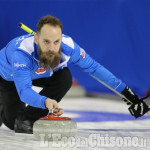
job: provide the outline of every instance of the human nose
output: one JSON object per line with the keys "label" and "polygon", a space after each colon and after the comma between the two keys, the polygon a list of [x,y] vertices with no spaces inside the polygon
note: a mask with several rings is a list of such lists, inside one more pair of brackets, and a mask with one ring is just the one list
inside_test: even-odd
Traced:
{"label": "human nose", "polygon": [[54,44],[50,44],[48,48],[49,51],[55,51],[55,45]]}

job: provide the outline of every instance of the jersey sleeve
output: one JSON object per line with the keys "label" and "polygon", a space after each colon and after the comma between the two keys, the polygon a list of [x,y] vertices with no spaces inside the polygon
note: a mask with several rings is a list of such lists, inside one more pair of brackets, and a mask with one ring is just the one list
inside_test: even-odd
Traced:
{"label": "jersey sleeve", "polygon": [[31,106],[45,109],[45,101],[47,97],[43,96],[42,96],[36,92],[32,89],[32,83],[30,70],[32,70],[33,66],[32,60],[29,55],[25,53],[20,51],[16,51],[13,53],[12,60],[12,64],[13,76],[16,88],[19,96],[22,102],[29,104]]}
{"label": "jersey sleeve", "polygon": [[101,83],[115,92],[117,92],[121,93],[124,89],[126,85],[125,83],[124,83],[99,63],[97,62],[85,52],[86,51],[82,48],[69,37],[65,37],[63,43],[62,42],[62,47],[64,48],[66,53],[69,55],[70,55],[70,62],[74,64],[79,67],[79,68],[85,72],[86,72]]}

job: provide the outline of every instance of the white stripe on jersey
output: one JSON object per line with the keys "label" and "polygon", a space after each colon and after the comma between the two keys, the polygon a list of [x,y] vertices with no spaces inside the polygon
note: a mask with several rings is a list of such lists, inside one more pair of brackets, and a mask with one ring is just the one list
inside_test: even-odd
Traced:
{"label": "white stripe on jersey", "polygon": [[25,51],[31,55],[32,53],[33,51],[34,53],[34,36],[26,38],[21,42],[21,43],[19,47],[17,48],[21,49]]}
{"label": "white stripe on jersey", "polygon": [[63,35],[62,42],[67,45],[73,49],[74,49],[74,44],[72,38],[68,37],[64,37]]}

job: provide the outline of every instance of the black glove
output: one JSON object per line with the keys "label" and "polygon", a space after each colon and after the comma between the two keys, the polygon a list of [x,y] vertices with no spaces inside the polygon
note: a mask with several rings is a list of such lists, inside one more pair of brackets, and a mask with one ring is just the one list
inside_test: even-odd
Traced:
{"label": "black glove", "polygon": [[150,110],[149,106],[142,100],[146,99],[149,95],[146,96],[146,97],[139,99],[138,96],[127,87],[123,90],[122,94],[126,97],[122,99],[128,104],[126,105],[130,105],[129,109],[128,107],[130,113],[132,113],[130,114],[136,118],[140,117],[142,116]]}
{"label": "black glove", "polygon": [[122,98],[126,103],[128,105],[135,104],[139,102],[139,98],[138,97],[130,88],[126,86],[125,89],[120,93],[126,98]]}
{"label": "black glove", "polygon": [[150,109],[147,104],[143,101],[140,101],[140,102],[136,104],[132,104],[128,109],[132,116],[135,116],[133,117],[137,118],[142,116],[150,110]]}

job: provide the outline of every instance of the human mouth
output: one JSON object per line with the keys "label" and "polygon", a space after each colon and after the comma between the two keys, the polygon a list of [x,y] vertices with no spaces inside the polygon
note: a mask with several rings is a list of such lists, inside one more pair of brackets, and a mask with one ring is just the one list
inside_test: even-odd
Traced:
{"label": "human mouth", "polygon": [[55,55],[52,53],[48,55],[50,56],[48,57],[53,57]]}

